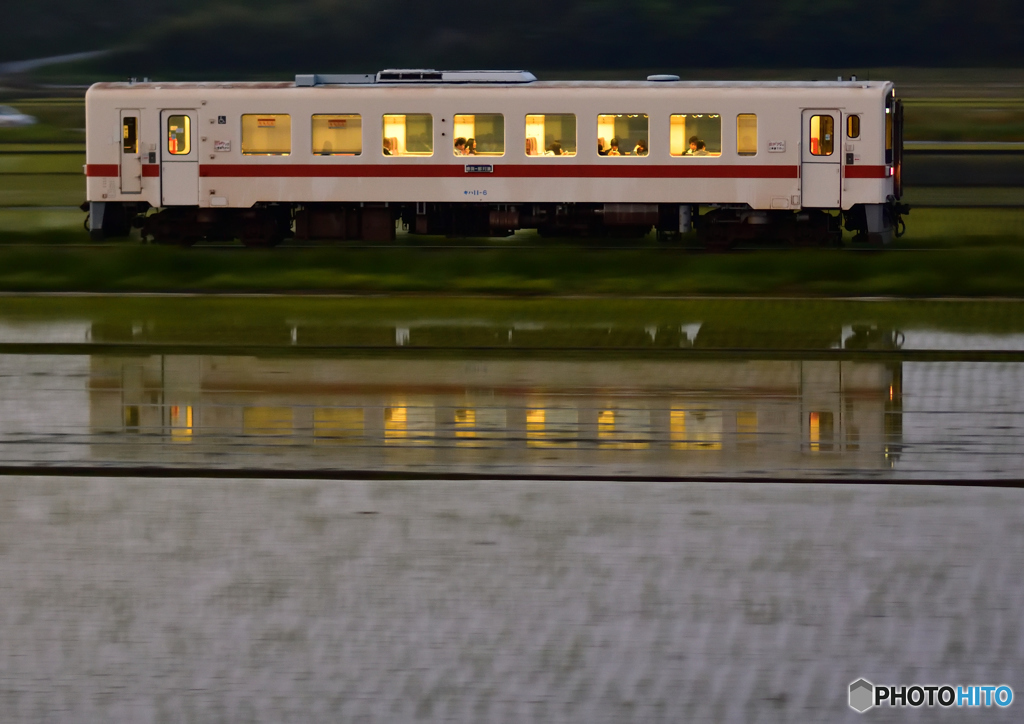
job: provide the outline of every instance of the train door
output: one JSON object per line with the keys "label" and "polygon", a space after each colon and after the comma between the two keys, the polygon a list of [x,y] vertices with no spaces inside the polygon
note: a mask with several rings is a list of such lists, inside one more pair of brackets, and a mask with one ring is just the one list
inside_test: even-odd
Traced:
{"label": "train door", "polygon": [[199,193],[198,150],[197,138],[198,126],[198,113],[194,110],[163,110],[161,114],[161,124],[163,139],[161,146],[161,205],[166,206],[198,206]]}
{"label": "train door", "polygon": [[841,147],[837,135],[841,129],[841,113],[837,110],[804,110],[802,118],[802,169],[801,174],[802,206],[813,208],[840,208],[842,183],[841,174]]}
{"label": "train door", "polygon": [[120,190],[122,194],[136,194],[142,192],[142,167],[139,136],[140,124],[140,114],[138,110],[121,110],[121,141],[122,149],[119,166]]}

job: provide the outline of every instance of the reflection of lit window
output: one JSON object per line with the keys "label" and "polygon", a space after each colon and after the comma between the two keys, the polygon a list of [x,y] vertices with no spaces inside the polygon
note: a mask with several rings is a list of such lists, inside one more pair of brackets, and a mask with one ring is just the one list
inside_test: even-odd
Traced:
{"label": "reflection of lit window", "polygon": [[138,432],[140,423],[140,414],[139,407],[134,405],[124,407],[124,419],[126,432]]}
{"label": "reflection of lit window", "polygon": [[577,129],[576,116],[572,114],[532,114],[526,116],[526,138],[525,151],[527,156],[575,156],[577,151]]}
{"label": "reflection of lit window", "polygon": [[384,410],[385,441],[392,441],[406,438],[408,436],[407,423],[407,408],[403,407],[389,407]]}
{"label": "reflection of lit window", "polygon": [[293,416],[292,409],[288,407],[271,407],[257,406],[243,408],[243,434],[248,435],[273,436],[290,435],[293,428]]}
{"label": "reflection of lit window", "polygon": [[505,147],[503,114],[456,114],[453,118],[453,153],[457,155],[503,156]]}
{"label": "reflection of lit window", "polygon": [[454,413],[455,436],[461,440],[456,444],[463,445],[472,444],[477,436],[476,423],[476,411],[472,409],[457,409]]}
{"label": "reflection of lit window", "polygon": [[168,153],[172,155],[188,155],[190,152],[190,119],[188,115],[173,115],[168,117],[167,126],[167,133]]}
{"label": "reflection of lit window", "polygon": [[831,451],[833,447],[834,430],[833,425],[833,414],[829,411],[813,412],[809,413],[809,427],[810,449],[815,452],[822,451]]}
{"label": "reflection of lit window", "polygon": [[741,156],[751,156],[756,155],[758,142],[757,137],[757,118],[756,114],[739,114],[737,117],[737,153]]}
{"label": "reflection of lit window", "polygon": [[738,443],[742,445],[756,445],[758,429],[758,421],[756,411],[738,411],[736,417],[736,427]]}
{"label": "reflection of lit window", "polygon": [[645,439],[649,434],[649,412],[645,410],[605,410],[598,413],[598,437],[600,441],[600,447],[614,449],[644,449],[649,446]]}
{"label": "reflection of lit window", "polygon": [[385,114],[383,118],[383,136],[382,151],[385,156],[431,156],[433,152],[433,139],[432,118],[431,114]]}
{"label": "reflection of lit window", "polygon": [[364,430],[364,411],[359,408],[315,408],[313,415],[314,438],[318,442],[340,442],[347,443],[355,441],[362,437]]}
{"label": "reflection of lit window", "polygon": [[598,118],[598,154],[604,156],[646,156],[649,152],[649,123],[647,114],[600,114]]}
{"label": "reflection of lit window", "polygon": [[312,116],[312,152],[317,155],[360,155],[362,148],[362,131],[360,115],[339,115],[317,114]]}
{"label": "reflection of lit window", "polygon": [[241,146],[243,155],[290,155],[291,137],[290,114],[243,114],[242,119],[242,125]]}
{"label": "reflection of lit window", "polygon": [[827,156],[832,155],[833,151],[834,127],[834,120],[831,115],[813,115],[810,120],[810,154],[817,156]]}
{"label": "reflection of lit window", "polygon": [[575,447],[575,440],[577,424],[577,413],[575,409],[559,408],[534,408],[526,410],[527,446],[532,447]]}
{"label": "reflection of lit window", "polygon": [[717,114],[672,114],[670,118],[670,152],[672,156],[721,156],[722,146],[722,133],[721,116]]}
{"label": "reflection of lit window", "polygon": [[416,406],[407,404],[405,400],[401,400],[395,405],[384,409],[385,443],[400,443],[406,445],[429,445],[434,434],[435,418],[435,410],[433,406],[429,405]]}
{"label": "reflection of lit window", "polygon": [[171,438],[172,442],[191,442],[193,431],[193,411],[192,406],[179,406],[175,405],[170,407],[170,416]]}
{"label": "reflection of lit window", "polygon": [[722,415],[721,411],[698,409],[672,409],[670,413],[670,433],[672,449],[681,450],[720,450],[722,446]]}

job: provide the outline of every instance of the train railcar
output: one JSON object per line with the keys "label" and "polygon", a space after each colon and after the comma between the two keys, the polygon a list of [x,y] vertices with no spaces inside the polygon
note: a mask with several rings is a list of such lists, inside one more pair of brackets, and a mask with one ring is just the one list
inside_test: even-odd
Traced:
{"label": "train railcar", "polygon": [[654,228],[666,239],[695,229],[708,246],[771,237],[809,243],[835,243],[841,238],[841,225],[874,243],[887,243],[901,222],[902,110],[891,82],[851,80],[800,82],[688,82],[673,76],[651,76],[641,82],[541,82],[525,71],[416,71],[337,76],[304,75],[291,82],[185,83],[95,83],[86,94],[89,232],[97,239],[125,235],[133,225],[158,242],[188,244],[204,239],[239,238],[248,245],[272,245],[285,238],[390,240],[400,225],[412,234],[506,235],[527,227],[552,235],[640,235]]}

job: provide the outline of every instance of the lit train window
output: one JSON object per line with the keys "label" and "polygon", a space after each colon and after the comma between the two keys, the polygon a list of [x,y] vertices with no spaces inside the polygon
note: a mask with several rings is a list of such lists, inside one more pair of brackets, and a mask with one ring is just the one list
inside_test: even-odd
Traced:
{"label": "lit train window", "polygon": [[125,117],[123,120],[123,153],[128,154],[138,154],[137,117]]}
{"label": "lit train window", "polygon": [[737,154],[741,156],[752,156],[757,154],[757,118],[756,114],[739,114],[737,117]]}
{"label": "lit train window", "polygon": [[647,156],[649,152],[649,120],[647,114],[600,114],[598,118],[598,155],[605,156]]}
{"label": "lit train window", "polygon": [[190,152],[190,118],[186,115],[173,115],[168,117],[167,124],[167,149],[169,154],[174,155],[188,155]]}
{"label": "lit train window", "polygon": [[851,115],[847,117],[847,137],[853,139],[859,138],[860,134],[860,119],[859,115]]}
{"label": "lit train window", "polygon": [[505,145],[504,126],[503,114],[456,114],[453,118],[453,151],[455,155],[504,156]]}
{"label": "lit train window", "polygon": [[342,115],[334,114],[313,114],[312,119],[312,154],[329,156],[334,155],[360,155],[362,148],[362,137],[361,116],[357,114]]}
{"label": "lit train window", "polygon": [[721,156],[722,148],[722,135],[721,116],[717,114],[672,114],[670,118],[670,155],[675,156]]}
{"label": "lit train window", "polygon": [[387,156],[431,156],[433,152],[433,137],[432,116],[428,114],[385,114],[383,118],[383,130],[382,153]]}
{"label": "lit train window", "polygon": [[577,120],[575,114],[531,114],[526,116],[526,138],[525,151],[527,156],[575,156],[577,151]]}
{"label": "lit train window", "polygon": [[833,154],[834,140],[834,118],[830,115],[813,115],[810,119],[810,151],[812,155],[819,156],[829,156]]}
{"label": "lit train window", "polygon": [[290,114],[243,114],[242,119],[241,148],[243,155],[289,155],[291,147],[291,129]]}

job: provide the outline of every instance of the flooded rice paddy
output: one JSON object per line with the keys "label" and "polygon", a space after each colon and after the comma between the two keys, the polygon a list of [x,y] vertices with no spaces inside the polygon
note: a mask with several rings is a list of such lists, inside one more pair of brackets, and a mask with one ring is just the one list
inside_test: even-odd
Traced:
{"label": "flooded rice paddy", "polygon": [[1014,303],[966,303],[906,310],[888,303],[773,302],[659,303],[619,308],[605,300],[553,303],[443,303],[414,300],[220,300],[142,297],[114,301],[89,298],[44,299],[54,313],[44,319],[20,297],[0,326],[0,464],[8,466],[156,467],[331,474],[689,478],[729,478],[1012,479],[1024,465],[1024,333]]}

